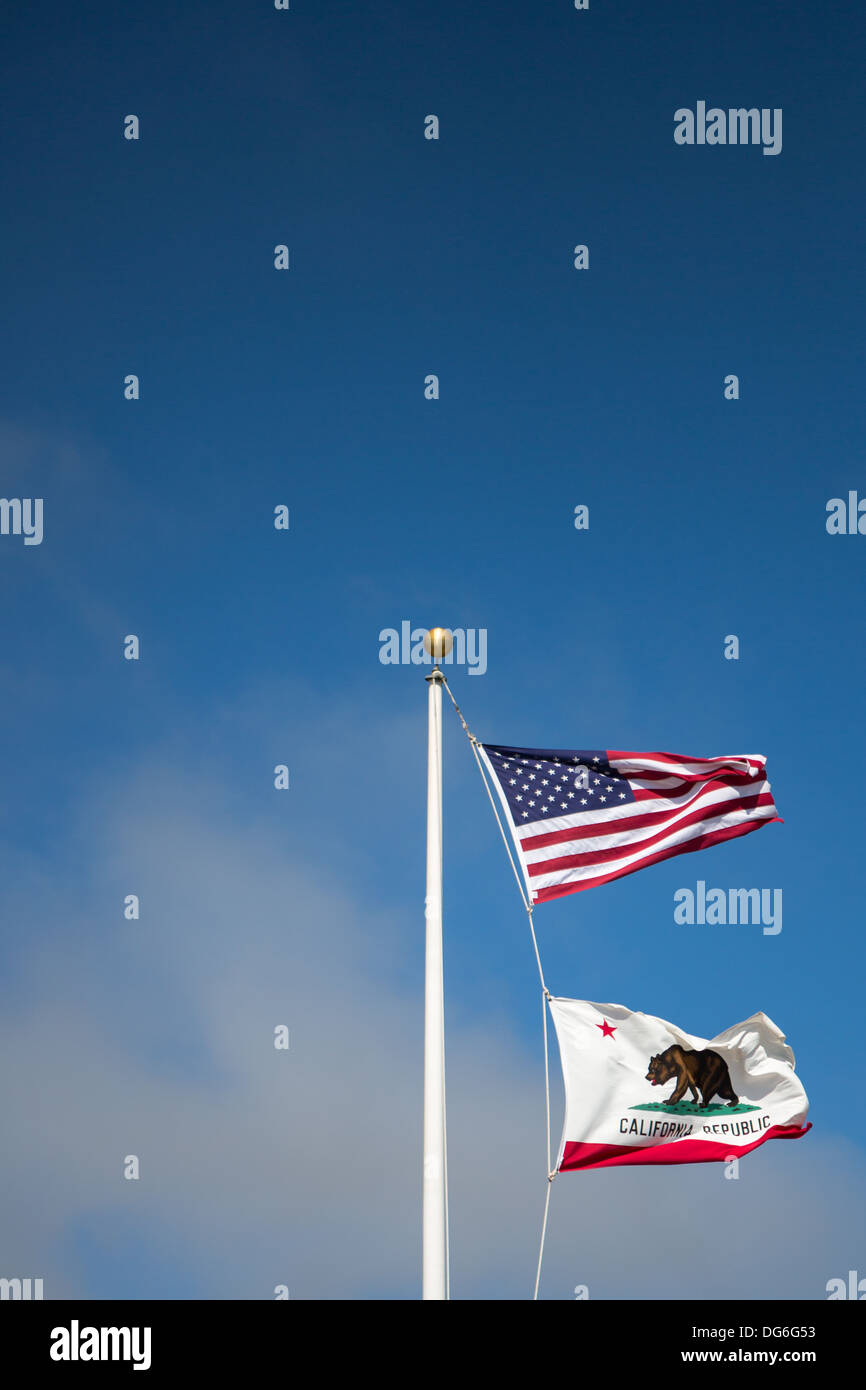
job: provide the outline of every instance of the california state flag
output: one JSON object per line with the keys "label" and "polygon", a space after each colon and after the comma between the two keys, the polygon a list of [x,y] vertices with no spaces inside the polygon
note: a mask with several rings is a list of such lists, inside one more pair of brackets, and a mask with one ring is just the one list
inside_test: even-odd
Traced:
{"label": "california state flag", "polygon": [[558,1171],[625,1164],[702,1162],[738,1158],[771,1138],[797,1138],[807,1132],[808,1098],[794,1070],[794,1055],[777,1026],[761,1012],[709,1040],[689,1034],[662,1019],[617,1005],[553,998],[549,1002],[559,1042],[565,1085],[565,1123],[556,1167]]}

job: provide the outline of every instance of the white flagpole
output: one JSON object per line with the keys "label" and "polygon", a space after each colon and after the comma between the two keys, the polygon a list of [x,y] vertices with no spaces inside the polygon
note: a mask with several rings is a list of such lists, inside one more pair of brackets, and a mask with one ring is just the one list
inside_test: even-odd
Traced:
{"label": "white flagpole", "polygon": [[[442,929],[442,689],[443,675],[437,663],[426,679],[428,686],[428,791],[427,814],[425,1012],[422,1258],[422,1299],[445,1300],[448,1296],[447,1261],[447,1161],[445,1134],[444,1016],[444,983]],[[432,629],[424,641],[434,659],[446,655],[451,646],[451,635],[441,629]]]}

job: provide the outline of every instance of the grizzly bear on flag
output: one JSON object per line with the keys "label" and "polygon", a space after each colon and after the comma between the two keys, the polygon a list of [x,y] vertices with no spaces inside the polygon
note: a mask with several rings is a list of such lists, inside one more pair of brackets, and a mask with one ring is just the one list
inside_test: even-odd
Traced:
{"label": "grizzly bear on flag", "polygon": [[[706,1108],[716,1093],[727,1100],[730,1108],[738,1105],[740,1099],[733,1090],[727,1064],[721,1056],[713,1050],[689,1051],[678,1045],[673,1045],[660,1054],[651,1057],[646,1077],[654,1086],[664,1084],[676,1074],[677,1082],[675,1090],[668,1103],[675,1104],[681,1101],[687,1089],[691,1091],[692,1101]],[[699,1101],[698,1088],[702,1094]]]}

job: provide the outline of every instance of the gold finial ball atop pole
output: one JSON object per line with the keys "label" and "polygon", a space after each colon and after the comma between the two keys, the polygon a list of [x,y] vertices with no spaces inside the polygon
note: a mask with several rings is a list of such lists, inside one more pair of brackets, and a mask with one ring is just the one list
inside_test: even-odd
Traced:
{"label": "gold finial ball atop pole", "polygon": [[449,655],[452,649],[453,639],[450,630],[435,626],[425,633],[423,641],[424,649],[437,663]]}

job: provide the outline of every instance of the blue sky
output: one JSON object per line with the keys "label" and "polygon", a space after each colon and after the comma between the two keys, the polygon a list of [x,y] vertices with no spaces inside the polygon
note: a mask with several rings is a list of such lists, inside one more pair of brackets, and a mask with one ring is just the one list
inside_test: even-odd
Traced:
{"label": "blue sky", "polygon": [[[707,1037],[762,1008],[786,1031],[812,1103],[812,1134],[751,1156],[739,1185],[705,1170],[569,1175],[556,1183],[548,1297],[588,1280],[601,1296],[814,1296],[864,1258],[861,878],[864,537],[826,534],[826,501],[866,487],[862,461],[859,10],[808,5],[602,5],[307,5],[282,13],[260,5],[31,7],[9,17],[0,108],[6,349],[0,384],[0,496],[45,498],[43,545],[0,536],[2,1020],[14,1148],[7,1256],[60,1296],[265,1297],[281,1281],[298,1297],[417,1296],[419,1238],[426,690],[421,670],[379,663],[381,629],[433,623],[488,631],[487,673],[452,672],[452,687],[478,737],[503,744],[765,754],[783,825],[545,906],[536,916],[546,975],[554,993],[639,1007]],[[446,719],[445,918],[456,1295],[519,1296],[531,1280],[543,1144],[538,997],[525,917],[460,725]],[[783,108],[783,151],[676,146],[673,113],[695,103]],[[711,886],[782,888],[784,928],[677,926],[672,895],[702,878]],[[710,1250],[660,1224],[657,1262],[627,1269],[609,1258],[611,1222],[654,1242],[651,1206],[689,1194],[721,1242]],[[278,1021],[292,1028],[292,1048],[276,1076],[269,1036]],[[330,1225],[312,1223],[305,1198],[320,1183]],[[742,1232],[760,1248],[749,1276],[737,1264]],[[138,1186],[118,1177],[127,1152],[143,1154]],[[118,904],[140,891],[142,921],[126,924]],[[273,791],[274,764],[290,765],[291,791]],[[141,636],[141,661],[121,658],[128,632]],[[271,526],[277,503],[292,509],[288,534]],[[123,400],[126,373],[140,375],[141,400]],[[273,270],[275,244],[290,246],[291,270]],[[123,140],[126,114],[140,115],[141,140]],[[576,243],[590,246],[590,270],[572,268]],[[422,138],[427,114],[440,116],[440,140]],[[426,374],[440,376],[440,400],[424,400]],[[723,399],[726,374],[739,375],[740,400]],[[722,657],[728,633],[740,636],[740,660]],[[590,507],[589,531],[573,529],[578,503]]]}

